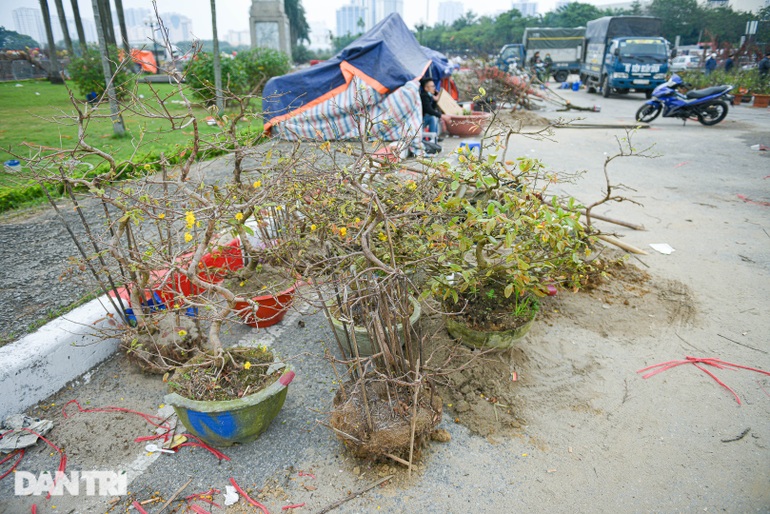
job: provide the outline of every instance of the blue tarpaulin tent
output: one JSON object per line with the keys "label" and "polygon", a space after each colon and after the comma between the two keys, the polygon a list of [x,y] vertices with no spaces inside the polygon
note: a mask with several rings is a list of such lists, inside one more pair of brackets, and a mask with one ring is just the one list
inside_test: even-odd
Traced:
{"label": "blue tarpaulin tent", "polygon": [[[365,131],[369,137],[392,141],[414,136],[421,130],[422,122],[418,81],[434,61],[419,44],[399,15],[394,13],[385,18],[368,32],[343,49],[338,55],[315,66],[269,80],[264,89],[263,109],[266,122],[265,127],[275,135],[291,140],[304,139],[327,140],[358,138]],[[364,129],[364,118],[369,119],[369,125]]]}

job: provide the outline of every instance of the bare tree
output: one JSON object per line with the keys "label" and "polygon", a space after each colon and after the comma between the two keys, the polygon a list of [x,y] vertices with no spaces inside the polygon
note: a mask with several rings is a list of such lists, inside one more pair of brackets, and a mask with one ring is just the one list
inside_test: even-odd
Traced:
{"label": "bare tree", "polygon": [[48,74],[49,82],[54,83],[63,84],[63,80],[60,75],[60,68],[57,57],[55,43],[53,35],[50,13],[47,2],[47,0],[40,0],[40,3],[47,39],[50,66],[49,67]]}

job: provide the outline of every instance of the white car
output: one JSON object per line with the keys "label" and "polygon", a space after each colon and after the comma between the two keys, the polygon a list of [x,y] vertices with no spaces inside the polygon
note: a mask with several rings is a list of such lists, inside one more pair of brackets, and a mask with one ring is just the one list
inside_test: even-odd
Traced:
{"label": "white car", "polygon": [[673,72],[677,72],[696,69],[700,68],[700,57],[696,55],[684,55],[673,58],[669,67],[669,71]]}

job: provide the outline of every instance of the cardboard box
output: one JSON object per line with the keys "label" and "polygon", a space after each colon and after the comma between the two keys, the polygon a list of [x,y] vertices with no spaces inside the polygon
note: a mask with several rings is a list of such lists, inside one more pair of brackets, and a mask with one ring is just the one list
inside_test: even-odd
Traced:
{"label": "cardboard box", "polygon": [[437,104],[440,109],[446,114],[455,115],[462,115],[463,113],[462,107],[451,97],[451,95],[444,90],[441,90],[438,97]]}

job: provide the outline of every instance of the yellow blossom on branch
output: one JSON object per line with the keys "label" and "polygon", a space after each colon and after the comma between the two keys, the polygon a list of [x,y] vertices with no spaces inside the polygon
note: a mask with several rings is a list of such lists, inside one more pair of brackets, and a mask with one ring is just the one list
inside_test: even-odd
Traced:
{"label": "yellow blossom on branch", "polygon": [[188,232],[186,232],[184,236],[185,242],[189,243],[193,238],[193,236]]}
{"label": "yellow blossom on branch", "polygon": [[235,219],[239,221],[243,220],[244,216],[241,212],[239,212],[235,214]]}
{"label": "yellow blossom on branch", "polygon": [[251,364],[250,361],[247,361],[244,365],[244,369],[249,370],[251,368]]}
{"label": "yellow blossom on branch", "polygon": [[345,237],[347,232],[347,228],[345,227],[341,227],[339,230],[340,236]]}
{"label": "yellow blossom on branch", "polygon": [[187,226],[188,229],[193,227],[195,223],[196,219],[194,213],[191,211],[186,211],[185,218]]}

